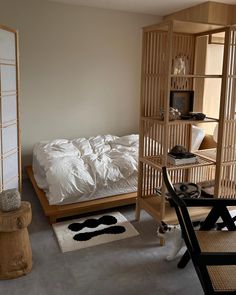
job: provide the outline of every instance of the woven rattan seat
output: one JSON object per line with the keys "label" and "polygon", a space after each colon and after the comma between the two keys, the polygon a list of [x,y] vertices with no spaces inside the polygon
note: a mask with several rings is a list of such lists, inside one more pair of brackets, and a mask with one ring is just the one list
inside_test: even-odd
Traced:
{"label": "woven rattan seat", "polygon": [[[236,254],[236,231],[215,231],[211,230],[213,231],[195,231],[199,244],[200,247],[202,252],[235,252]],[[236,276],[235,279],[236,281]]]}
{"label": "woven rattan seat", "polygon": [[[236,226],[228,211],[228,206],[236,206],[236,199],[207,199],[201,198],[197,199],[181,198],[177,195],[173,186],[170,181],[166,168],[164,166],[163,171],[163,176],[165,184],[170,195],[168,200],[175,209],[181,228],[183,237],[187,247],[187,251],[182,258],[181,268],[185,266],[187,261],[191,258],[202,286],[205,294],[236,294]],[[201,207],[213,207],[203,223],[199,231],[194,231],[187,207],[192,207],[190,206]],[[227,230],[218,231],[213,229],[215,223],[220,216]]]}
{"label": "woven rattan seat", "polygon": [[[236,252],[236,232],[230,231],[197,231],[195,232],[202,252],[212,252],[210,253],[219,252]],[[207,267],[213,287],[215,291],[223,290],[228,291],[232,291],[236,290],[236,266],[230,266],[209,266]]]}
{"label": "woven rattan seat", "polygon": [[236,266],[208,266],[207,268],[210,276],[213,287],[215,291],[234,291],[236,295]]}

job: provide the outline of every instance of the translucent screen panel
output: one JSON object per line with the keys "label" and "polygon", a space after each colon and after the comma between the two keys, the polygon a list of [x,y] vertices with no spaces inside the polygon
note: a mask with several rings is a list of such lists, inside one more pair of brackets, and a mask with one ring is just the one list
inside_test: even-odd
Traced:
{"label": "translucent screen panel", "polygon": [[0,29],[0,62],[10,63],[14,64],[16,57],[15,59],[16,54],[15,51],[15,34],[11,32]]}
{"label": "translucent screen panel", "polygon": [[11,95],[13,96],[2,96],[1,100],[2,106],[1,104],[2,114],[2,124],[7,123],[7,122],[12,121],[17,119],[17,110],[16,95]]}
{"label": "translucent screen panel", "polygon": [[13,179],[9,181],[5,182],[4,182],[3,186],[3,190],[11,189],[15,188],[18,189],[19,183],[18,176]]}
{"label": "translucent screen panel", "polygon": [[18,176],[18,156],[17,152],[7,157],[2,159],[2,163],[3,179],[3,185],[7,182]]}
{"label": "translucent screen panel", "polygon": [[5,92],[15,92],[16,90],[16,68],[15,66],[5,65],[1,65],[1,90],[2,94]]}
{"label": "translucent screen panel", "polygon": [[17,143],[18,145],[17,138],[18,140],[17,131],[17,126],[16,124],[5,127],[2,130],[2,153],[5,154],[12,150],[17,148]]}

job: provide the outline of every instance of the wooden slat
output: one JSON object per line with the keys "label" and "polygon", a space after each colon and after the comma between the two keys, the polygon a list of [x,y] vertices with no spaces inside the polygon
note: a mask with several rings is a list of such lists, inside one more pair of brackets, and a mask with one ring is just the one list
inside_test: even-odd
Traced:
{"label": "wooden slat", "polygon": [[222,140],[218,143],[218,145],[216,159],[217,164],[216,169],[216,175],[215,186],[214,195],[216,196],[220,196],[220,183],[222,169],[221,171],[221,165],[223,157],[223,151],[225,138],[224,127],[225,114],[227,101],[225,98],[226,98],[228,94],[227,89],[227,76],[229,68],[229,64],[230,46],[229,47],[230,41],[230,31],[229,27],[226,31],[225,36],[224,54],[223,61],[223,72],[221,96],[220,106],[219,119],[219,125],[218,138]]}

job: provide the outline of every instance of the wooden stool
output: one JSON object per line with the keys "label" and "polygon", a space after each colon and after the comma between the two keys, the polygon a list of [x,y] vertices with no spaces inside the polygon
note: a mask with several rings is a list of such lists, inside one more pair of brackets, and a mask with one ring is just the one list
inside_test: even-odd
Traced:
{"label": "wooden stool", "polygon": [[22,201],[21,206],[18,210],[8,212],[4,212],[0,211],[0,253],[1,257],[0,262],[0,279],[9,279],[18,277],[26,274],[31,271],[32,265],[32,255],[28,232],[27,227],[30,223],[32,218],[31,207],[30,203]]}

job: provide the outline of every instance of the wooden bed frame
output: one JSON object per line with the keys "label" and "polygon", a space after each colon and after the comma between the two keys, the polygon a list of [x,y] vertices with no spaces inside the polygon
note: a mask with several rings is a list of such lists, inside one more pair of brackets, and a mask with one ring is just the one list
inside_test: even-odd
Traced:
{"label": "wooden bed frame", "polygon": [[105,209],[112,208],[120,206],[132,204],[136,203],[137,197],[137,192],[130,193],[102,198],[95,200],[90,200],[72,204],[58,205],[49,205],[47,198],[44,191],[38,187],[33,174],[32,166],[27,166],[26,169],[27,174],[34,188],[41,205],[46,216],[48,217],[51,224],[56,222],[59,218],[71,216]]}

